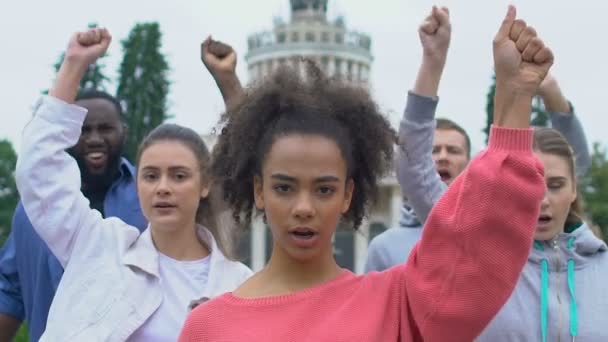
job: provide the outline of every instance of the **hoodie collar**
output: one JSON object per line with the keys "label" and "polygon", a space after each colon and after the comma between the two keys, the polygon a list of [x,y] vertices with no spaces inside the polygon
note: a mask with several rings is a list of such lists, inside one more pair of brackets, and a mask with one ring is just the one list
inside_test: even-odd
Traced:
{"label": "hoodie collar", "polygon": [[[577,269],[584,268],[587,263],[594,258],[596,254],[606,252],[608,248],[606,244],[595,236],[587,224],[583,223],[580,227],[569,233],[564,232],[557,235],[553,240],[539,242],[544,248],[541,250],[533,247],[528,260],[539,265],[543,259],[555,260],[557,256],[560,263],[565,263],[570,259],[574,260]],[[550,263],[550,267],[553,271],[557,268],[564,270],[563,265],[558,265],[555,261]],[[568,248],[568,241],[574,238],[572,248]]]}
{"label": "hoodie collar", "polygon": [[401,209],[401,218],[399,222],[400,227],[405,228],[421,228],[422,225],[412,207],[411,208],[408,204],[404,203]]}

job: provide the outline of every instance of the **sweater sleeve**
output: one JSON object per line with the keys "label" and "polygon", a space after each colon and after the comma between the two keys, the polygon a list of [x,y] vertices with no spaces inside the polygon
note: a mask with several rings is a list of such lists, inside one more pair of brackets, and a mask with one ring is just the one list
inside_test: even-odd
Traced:
{"label": "sweater sleeve", "polygon": [[441,181],[432,158],[433,140],[436,123],[434,118],[437,100],[432,98],[422,96],[409,92],[405,113],[400,125],[399,134],[399,145],[397,161],[397,177],[403,193],[414,210],[420,222],[424,222],[433,206],[446,190],[447,185]]}
{"label": "sweater sleeve", "polygon": [[431,211],[423,232],[421,241],[409,257],[404,272],[405,281],[404,302],[409,303],[402,309],[404,319],[416,325],[410,331],[418,331],[425,341],[473,341],[505,303],[513,290],[529,254],[544,192],[544,182],[542,166],[532,153],[533,130],[529,129],[512,129],[492,127],[489,147],[472,161],[467,169],[453,183]]}
{"label": "sweater sleeve", "polygon": [[591,156],[588,148],[588,144],[585,132],[580,121],[573,111],[572,113],[550,113],[551,123],[552,127],[560,132],[566,139],[573,149],[576,163],[576,172],[577,180],[580,181],[584,177],[591,166]]}

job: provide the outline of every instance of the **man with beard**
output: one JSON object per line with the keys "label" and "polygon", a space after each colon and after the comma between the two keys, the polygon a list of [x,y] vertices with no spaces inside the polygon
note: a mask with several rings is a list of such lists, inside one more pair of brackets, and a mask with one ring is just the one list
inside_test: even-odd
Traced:
{"label": "man with beard", "polygon": [[[69,152],[77,160],[82,176],[82,192],[89,199],[91,208],[96,209],[105,217],[117,217],[143,231],[148,225],[141,211],[137,194],[135,169],[127,160],[121,157],[127,131],[123,121],[121,106],[115,98],[103,92],[91,90],[86,90],[77,97],[76,104],[88,110],[79,141]],[[17,205],[13,218],[11,234],[0,252],[0,342],[11,340],[23,320],[28,324],[30,340],[37,341],[45,329],[49,308],[63,273],[63,269],[58,261],[40,237],[36,234],[21,204]]]}

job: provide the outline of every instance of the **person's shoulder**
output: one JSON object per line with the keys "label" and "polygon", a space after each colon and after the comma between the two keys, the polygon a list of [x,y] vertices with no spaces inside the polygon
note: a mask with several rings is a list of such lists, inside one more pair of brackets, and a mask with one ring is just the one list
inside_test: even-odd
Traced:
{"label": "person's shoulder", "polygon": [[402,243],[404,239],[408,237],[413,234],[417,233],[422,228],[414,228],[394,227],[386,230],[372,239],[370,243],[370,248],[380,248],[387,245],[393,245],[396,243]]}
{"label": "person's shoulder", "polygon": [[29,218],[28,218],[23,205],[21,201],[20,200],[17,204],[13,213],[13,223],[19,223],[15,221],[27,220],[29,223]]}
{"label": "person's shoulder", "polygon": [[[223,302],[223,297],[227,295],[222,295],[214,298],[194,303],[194,308],[190,311],[182,328],[181,333],[180,341],[185,340],[191,341],[192,340],[202,341],[208,339],[210,333],[218,333],[218,326],[220,327],[226,324],[226,316],[222,315],[219,310],[223,310],[225,306]],[[210,331],[209,327],[213,327]]]}
{"label": "person's shoulder", "polygon": [[234,277],[240,279],[240,281],[243,281],[250,277],[254,272],[247,266],[241,262],[228,259],[224,260],[223,272],[234,275]]}
{"label": "person's shoulder", "polygon": [[227,303],[229,303],[228,299],[233,295],[229,292],[209,299],[200,303],[194,307],[189,315],[188,321],[193,322],[208,322],[218,315],[213,313],[218,310],[224,310],[228,308]]}
{"label": "person's shoulder", "polygon": [[12,226],[12,230],[15,235],[29,235],[34,234],[34,229],[31,222],[28,217],[24,207],[21,201],[19,201],[13,213]]}

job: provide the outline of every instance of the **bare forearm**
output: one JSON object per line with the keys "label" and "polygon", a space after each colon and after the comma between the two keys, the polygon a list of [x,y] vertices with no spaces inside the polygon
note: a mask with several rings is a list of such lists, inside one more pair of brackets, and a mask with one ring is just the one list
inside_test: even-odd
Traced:
{"label": "bare forearm", "polygon": [[66,59],[62,65],[58,73],[55,81],[52,87],[49,91],[49,95],[55,97],[68,103],[73,103],[79,89],[80,81],[83,76],[86,69],[86,65],[82,65],[82,63],[73,62]]}
{"label": "bare forearm", "polygon": [[216,82],[224,100],[226,107],[233,103],[237,100],[242,96],[244,92],[240,81],[236,75],[231,76],[217,77]]}
{"label": "bare forearm", "polygon": [[21,321],[9,315],[4,314],[0,312],[0,342],[11,342],[15,336],[21,324]]}
{"label": "bare forearm", "polygon": [[438,97],[438,90],[444,67],[444,63],[433,63],[423,60],[419,69],[415,84],[412,92],[418,95],[429,97]]}
{"label": "bare forearm", "polygon": [[557,113],[571,113],[571,108],[570,104],[562,92],[557,82],[551,82],[551,83],[539,88],[539,94],[542,98],[546,109],[548,112]]}

